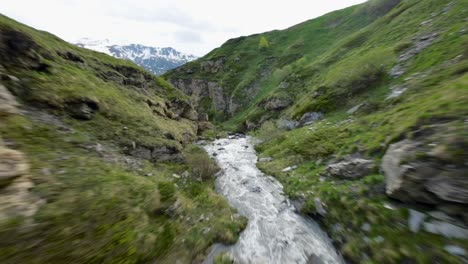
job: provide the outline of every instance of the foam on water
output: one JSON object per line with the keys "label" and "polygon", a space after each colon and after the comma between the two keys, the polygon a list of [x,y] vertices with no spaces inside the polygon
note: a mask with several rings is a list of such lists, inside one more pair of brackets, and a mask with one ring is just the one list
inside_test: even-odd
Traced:
{"label": "foam on water", "polygon": [[216,180],[217,191],[225,197],[231,205],[249,220],[247,228],[243,231],[238,242],[234,246],[221,248],[230,252],[236,263],[266,263],[270,264],[299,263],[345,263],[336,252],[327,236],[322,232],[317,224],[311,220],[297,214],[288,199],[284,196],[282,185],[275,179],[262,173],[256,166],[257,158],[250,136],[243,138],[220,139],[204,147],[211,156],[216,153],[215,157],[218,164],[223,170]]}

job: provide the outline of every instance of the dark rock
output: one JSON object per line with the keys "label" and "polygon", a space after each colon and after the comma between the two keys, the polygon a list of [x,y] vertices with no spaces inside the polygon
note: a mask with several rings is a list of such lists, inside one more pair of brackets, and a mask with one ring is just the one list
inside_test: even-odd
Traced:
{"label": "dark rock", "polygon": [[419,143],[409,140],[404,140],[390,146],[383,158],[382,163],[382,168],[386,177],[386,193],[391,197],[407,202],[416,201],[429,204],[436,204],[436,197],[431,193],[427,192],[424,187],[424,183],[428,177],[432,177],[440,172],[438,168],[434,168],[432,171],[433,165],[425,166],[422,164],[404,164],[405,161],[409,159],[410,153],[416,153],[418,148]]}
{"label": "dark rock", "polygon": [[316,122],[320,120],[324,117],[323,113],[317,112],[307,112],[309,113],[305,113],[301,118],[299,122],[299,125],[302,126],[308,125]]}
{"label": "dark rock", "polygon": [[68,51],[67,52],[61,53],[59,51],[58,55],[63,58],[67,60],[80,63],[84,63],[83,59],[76,54],[72,52]]}
{"label": "dark rock", "polygon": [[206,122],[209,121],[209,117],[208,114],[204,113],[199,113],[198,116],[198,120],[202,122]]}
{"label": "dark rock", "polygon": [[138,158],[149,160],[151,160],[152,156],[151,154],[152,152],[149,148],[143,147],[136,147],[136,148],[130,151],[130,155],[131,155]]}
{"label": "dark rock", "polygon": [[249,190],[252,192],[256,193],[260,193],[262,190],[260,187],[256,186],[254,187],[253,187]]}
{"label": "dark rock", "polygon": [[40,48],[31,37],[26,34],[22,32],[11,29],[4,29],[0,31],[0,60],[2,64],[6,66],[10,65],[17,67],[44,72],[46,72],[50,66],[43,62],[41,57],[39,54],[44,51],[40,49]]}
{"label": "dark rock", "polygon": [[98,102],[92,99],[86,98],[83,98],[75,100],[66,102],[66,107],[71,116],[77,119],[84,120],[91,120],[94,116],[94,115],[99,109],[99,107]]}
{"label": "dark rock", "polygon": [[271,111],[276,111],[281,110],[286,108],[292,104],[292,102],[290,99],[282,98],[275,98],[277,97],[270,99],[264,104],[264,109]]}
{"label": "dark rock", "polygon": [[327,171],[328,175],[338,177],[349,179],[355,179],[366,176],[374,172],[376,168],[375,161],[358,158],[347,160],[333,164],[327,165]]}
{"label": "dark rock", "polygon": [[225,57],[222,57],[215,60],[211,60],[202,62],[200,64],[201,69],[206,72],[212,73],[216,73],[223,70],[226,59]]}
{"label": "dark rock", "polygon": [[176,149],[172,147],[167,147],[166,146],[162,147],[153,149],[152,153],[151,154],[152,160],[156,162],[167,162],[182,163],[185,161],[185,157]]}

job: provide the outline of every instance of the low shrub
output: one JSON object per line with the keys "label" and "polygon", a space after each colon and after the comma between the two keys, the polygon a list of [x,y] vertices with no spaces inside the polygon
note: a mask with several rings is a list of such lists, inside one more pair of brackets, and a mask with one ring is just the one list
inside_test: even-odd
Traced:
{"label": "low shrub", "polygon": [[192,173],[192,176],[202,181],[207,181],[213,178],[215,174],[219,171],[219,168],[215,162],[215,161],[210,158],[207,153],[198,147],[192,147],[185,153],[187,164],[190,168]]}

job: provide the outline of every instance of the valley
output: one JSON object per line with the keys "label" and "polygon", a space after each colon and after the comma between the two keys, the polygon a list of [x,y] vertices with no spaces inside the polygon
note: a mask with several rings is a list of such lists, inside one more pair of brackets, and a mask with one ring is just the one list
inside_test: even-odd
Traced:
{"label": "valley", "polygon": [[181,65],[166,72],[144,68],[143,54],[161,51],[138,45],[114,47],[114,57],[68,43],[45,31],[39,31],[0,14],[0,256],[3,263],[387,263],[466,263],[468,259],[468,2],[464,0],[371,0],[287,28],[231,39],[201,58],[189,58]]}

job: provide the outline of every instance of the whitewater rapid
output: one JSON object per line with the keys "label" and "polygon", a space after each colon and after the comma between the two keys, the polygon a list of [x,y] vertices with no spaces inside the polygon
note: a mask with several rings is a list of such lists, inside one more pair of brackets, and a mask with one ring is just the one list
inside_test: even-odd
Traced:
{"label": "whitewater rapid", "polygon": [[283,187],[276,179],[261,172],[256,166],[257,160],[252,137],[232,136],[227,139],[219,139],[204,147],[209,154],[215,158],[222,171],[216,179],[216,188],[238,212],[248,218],[248,225],[241,235],[237,243],[232,246],[225,246],[219,245],[215,246],[206,263],[211,262],[213,256],[221,251],[228,251],[237,263],[242,264],[253,263],[257,264],[318,263],[328,264],[335,263],[345,263],[336,252],[329,239],[315,222],[296,213],[294,207],[283,193]]}

